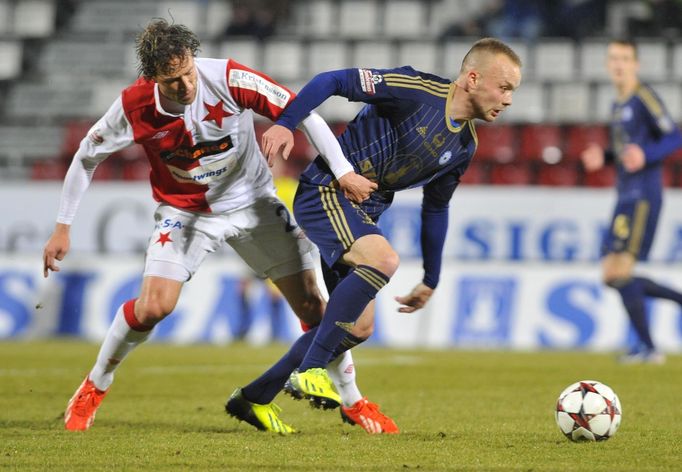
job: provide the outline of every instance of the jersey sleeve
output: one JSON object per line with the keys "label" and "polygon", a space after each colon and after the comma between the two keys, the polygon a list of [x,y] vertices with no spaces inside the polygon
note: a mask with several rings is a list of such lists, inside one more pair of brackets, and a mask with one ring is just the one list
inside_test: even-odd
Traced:
{"label": "jersey sleeve", "polygon": [[459,177],[454,173],[448,173],[424,186],[424,192],[421,215],[421,230],[420,239],[423,258],[423,264],[424,272],[423,283],[429,287],[435,289],[439,281],[442,263],[442,255],[448,227],[449,207],[449,202],[459,182]]}
{"label": "jersey sleeve", "polygon": [[437,84],[434,80],[421,78],[418,72],[408,66],[394,69],[345,69],[321,73],[316,76],[301,90],[296,98],[282,115],[277,123],[292,130],[313,110],[331,96],[341,96],[346,98],[350,101],[361,102],[372,104],[389,102],[398,99],[415,99],[414,94],[420,92],[416,85],[424,81],[433,83],[428,85],[446,92],[450,85],[442,84]]}
{"label": "jersey sleeve", "polygon": [[239,106],[250,109],[263,116],[275,121],[279,118],[283,111],[296,95],[290,90],[266,75],[230,59],[227,64],[227,84],[231,95]]}
{"label": "jersey sleeve", "polygon": [[120,96],[111,106],[104,116],[97,121],[82,140],[73,158],[66,175],[60,200],[57,223],[71,224],[74,218],[82,197],[89,186],[97,165],[111,154],[131,145],[134,141],[132,128],[126,117],[123,108]]}
{"label": "jersey sleeve", "polygon": [[638,93],[646,119],[647,124],[652,131],[653,139],[646,143],[642,143],[642,147],[646,159],[647,165],[658,163],[678,149],[682,146],[682,134],[663,103],[653,90],[648,87],[641,87]]}

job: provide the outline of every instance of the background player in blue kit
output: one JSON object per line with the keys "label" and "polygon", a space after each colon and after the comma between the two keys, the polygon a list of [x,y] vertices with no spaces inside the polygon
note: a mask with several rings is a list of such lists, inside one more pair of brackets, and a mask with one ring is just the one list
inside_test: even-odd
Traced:
{"label": "background player in blue kit", "polygon": [[682,146],[682,135],[659,98],[649,86],[640,82],[638,76],[639,65],[636,44],[627,40],[615,40],[609,44],[607,54],[607,68],[617,92],[617,100],[613,103],[610,134],[610,149],[604,150],[596,145],[589,146],[581,155],[586,171],[598,170],[608,161],[614,162],[617,170],[617,187],[618,199],[609,228],[602,246],[602,266],[604,282],[618,291],[641,344],[632,348],[623,358],[623,362],[639,362],[662,363],[666,358],[655,349],[650,333],[646,314],[645,297],[670,299],[682,304],[682,294],[646,278],[633,275],[636,260],[646,260],[653,240],[662,202],[662,161]]}
{"label": "background player in blue kit", "polygon": [[[367,103],[339,138],[344,153],[356,171],[377,184],[377,190],[361,204],[353,203],[339,188],[327,165],[318,157],[301,176],[294,206],[296,219],[319,249],[330,298],[321,324],[303,335],[280,361],[261,377],[243,389],[247,397],[260,403],[270,402],[282,387],[293,370],[286,389],[297,398],[306,398],[327,408],[336,406],[341,402],[324,368],[334,357],[366,340],[371,334],[373,326],[373,301],[378,291],[385,286],[398,268],[399,258],[376,224],[380,216],[390,205],[396,191],[423,186],[421,242],[424,262],[424,277],[408,295],[395,298],[401,305],[399,312],[410,313],[424,307],[439,282],[443,246],[447,230],[449,201],[478,146],[473,119],[493,122],[512,102],[512,94],[521,81],[521,61],[514,51],[497,39],[487,38],[475,43],[464,58],[459,75],[454,81],[418,71],[408,66],[392,69],[348,69],[319,74],[308,83],[283,115],[263,136],[263,152],[271,159],[280,152],[285,159],[293,143],[292,131],[309,112],[333,95]],[[343,407],[342,414],[371,433],[399,432],[394,423],[366,422],[366,414]],[[237,400],[232,398],[226,406],[229,412]]]}

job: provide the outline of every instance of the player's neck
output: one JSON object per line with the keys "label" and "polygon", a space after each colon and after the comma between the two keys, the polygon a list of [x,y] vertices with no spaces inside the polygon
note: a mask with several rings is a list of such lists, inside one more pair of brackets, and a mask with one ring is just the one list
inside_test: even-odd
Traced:
{"label": "player's neck", "polygon": [[633,79],[626,81],[616,85],[617,95],[619,101],[623,101],[627,99],[634,94],[639,87],[640,83],[637,77]]}
{"label": "player's neck", "polygon": [[473,113],[473,108],[468,96],[468,92],[455,81],[451,85],[447,101],[448,105],[446,112],[449,118],[457,122],[460,122],[472,119]]}

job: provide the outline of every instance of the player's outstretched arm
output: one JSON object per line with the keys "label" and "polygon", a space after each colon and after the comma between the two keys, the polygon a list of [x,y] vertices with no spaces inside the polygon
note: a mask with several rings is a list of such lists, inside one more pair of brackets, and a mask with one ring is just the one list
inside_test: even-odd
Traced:
{"label": "player's outstretched arm", "polygon": [[57,223],[54,231],[44,247],[43,258],[43,269],[44,277],[48,277],[50,271],[57,272],[60,270],[55,261],[61,261],[68,252],[70,247],[70,225],[59,223]]}
{"label": "player's outstretched arm", "polygon": [[435,290],[422,283],[418,283],[408,295],[404,296],[396,296],[395,300],[403,306],[399,307],[398,312],[403,313],[412,313],[424,307],[431,297],[434,291]]}

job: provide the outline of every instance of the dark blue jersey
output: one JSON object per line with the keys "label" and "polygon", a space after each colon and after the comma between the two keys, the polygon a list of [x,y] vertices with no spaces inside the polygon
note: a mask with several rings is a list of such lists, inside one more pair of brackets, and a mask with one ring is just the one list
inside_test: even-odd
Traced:
{"label": "dark blue jersey", "polygon": [[[351,161],[356,171],[379,185],[379,193],[384,195],[408,188],[426,186],[424,196],[439,206],[446,206],[463,173],[466,169],[476,149],[476,136],[473,122],[454,123],[447,117],[446,108],[454,87],[450,80],[421,72],[407,66],[394,69],[349,69],[320,74],[308,84],[280,118],[277,123],[293,129],[308,112],[332,95],[344,96],[352,101],[360,101],[368,103],[349,124],[339,141],[346,157]],[[318,158],[301,177],[319,185],[327,185],[334,179],[322,159]]]}
{"label": "dark blue jersey", "polygon": [[[633,95],[624,101],[613,103],[610,135],[611,141],[608,155],[615,160],[618,176],[617,187],[619,199],[660,199],[662,190],[662,160],[682,146],[682,135],[660,99],[649,86],[641,84]],[[625,146],[630,143],[639,145],[643,149],[646,159],[646,166],[638,172],[630,173],[625,170],[619,158]]]}
{"label": "dark blue jersey", "polygon": [[[475,129],[472,121],[454,122],[448,117],[447,110],[456,86],[452,81],[405,66],[393,69],[347,69],[319,74],[305,86],[276,122],[293,130],[304,117],[330,96],[336,95],[367,104],[349,124],[339,140],[344,153],[358,173],[377,183],[380,188],[360,207],[375,221],[390,204],[395,191],[416,187],[423,187],[424,197],[422,208],[422,250],[424,258],[425,275],[424,283],[435,288],[440,270],[442,250],[447,229],[448,203],[464,172],[472,159],[477,145]],[[329,186],[334,178],[323,160],[318,157],[302,174],[301,181],[317,185]]]}

